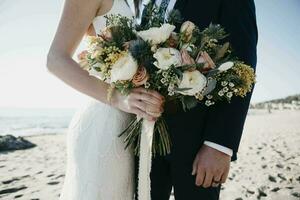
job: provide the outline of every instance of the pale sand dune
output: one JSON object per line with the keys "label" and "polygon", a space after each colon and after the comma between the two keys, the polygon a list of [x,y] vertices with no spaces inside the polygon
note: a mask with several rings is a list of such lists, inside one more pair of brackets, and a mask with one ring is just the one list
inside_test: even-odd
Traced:
{"label": "pale sand dune", "polygon": [[[238,162],[232,164],[232,167],[228,182],[224,186],[222,191],[221,200],[246,200],[251,199],[285,200],[300,199],[300,111],[278,111],[271,114],[264,112],[252,112],[248,117],[238,157]],[[65,135],[46,135],[26,138],[39,146],[32,149],[5,153],[0,153],[0,199],[10,200],[14,199],[31,200],[29,199],[52,200],[58,199],[64,176],[65,162]],[[19,191],[13,192],[14,188]]]}

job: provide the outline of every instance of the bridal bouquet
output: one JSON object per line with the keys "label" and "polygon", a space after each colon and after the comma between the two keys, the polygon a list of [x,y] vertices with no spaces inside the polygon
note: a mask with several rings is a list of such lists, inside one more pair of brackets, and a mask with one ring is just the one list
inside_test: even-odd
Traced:
{"label": "bridal bouquet", "polygon": [[[171,11],[165,20],[158,7],[151,6],[146,9],[147,24],[135,25],[134,20],[120,15],[113,15],[107,16],[107,26],[99,35],[88,38],[88,49],[79,55],[80,65],[92,75],[111,85],[107,96],[110,98],[114,89],[125,95],[129,94],[131,89],[137,87],[142,87],[160,92],[168,100],[179,100],[182,104],[184,110],[190,109],[201,103],[210,106],[225,101],[229,102],[235,96],[244,97],[250,91],[255,81],[255,75],[253,69],[234,56],[229,43],[222,42],[228,36],[221,26],[212,24],[202,31],[192,22],[186,21],[179,27],[175,26],[180,23],[180,14],[175,10]],[[164,118],[160,117],[153,126],[152,145],[152,153],[164,155],[169,153],[171,144]],[[125,135],[125,142],[127,146],[134,146],[136,155],[140,153],[141,134],[144,120],[137,117],[121,135]]]}

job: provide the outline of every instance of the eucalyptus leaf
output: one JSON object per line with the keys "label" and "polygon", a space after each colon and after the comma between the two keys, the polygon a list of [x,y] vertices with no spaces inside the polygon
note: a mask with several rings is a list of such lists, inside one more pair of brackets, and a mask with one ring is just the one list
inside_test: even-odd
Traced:
{"label": "eucalyptus leaf", "polygon": [[212,77],[220,72],[220,70],[216,69],[212,69],[214,70],[210,70],[207,75],[207,79],[209,77]]}
{"label": "eucalyptus leaf", "polygon": [[198,102],[198,101],[195,97],[189,96],[184,96],[181,100],[184,111],[190,110],[191,109],[197,106]]}
{"label": "eucalyptus leaf", "polygon": [[207,86],[204,92],[203,91],[203,96],[205,96],[210,93],[215,89],[217,83],[216,79],[210,79],[208,82]]}

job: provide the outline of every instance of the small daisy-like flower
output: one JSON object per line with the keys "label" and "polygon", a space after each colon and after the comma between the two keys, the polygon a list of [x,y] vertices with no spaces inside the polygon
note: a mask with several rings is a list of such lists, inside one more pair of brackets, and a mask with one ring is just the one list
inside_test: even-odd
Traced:
{"label": "small daisy-like flower", "polygon": [[209,100],[205,101],[205,105],[208,106],[212,105],[211,104],[211,102],[212,101]]}
{"label": "small daisy-like flower", "polygon": [[231,98],[233,95],[233,93],[231,92],[229,92],[225,95],[229,98]]}
{"label": "small daisy-like flower", "polygon": [[162,78],[161,81],[161,83],[165,84],[167,80],[164,78]]}
{"label": "small daisy-like flower", "polygon": [[168,88],[168,90],[169,92],[174,91],[174,85],[170,84]]}
{"label": "small daisy-like flower", "polygon": [[150,83],[148,82],[146,82],[145,87],[146,89],[150,88]]}
{"label": "small daisy-like flower", "polygon": [[172,96],[176,93],[173,91],[169,91],[168,94],[170,96]]}
{"label": "small daisy-like flower", "polygon": [[197,100],[198,99],[200,101],[204,99],[204,97],[201,93],[200,91],[199,94],[198,92],[195,96]]}
{"label": "small daisy-like flower", "polygon": [[230,82],[229,85],[229,87],[234,87],[235,86],[234,83]]}
{"label": "small daisy-like flower", "polygon": [[228,82],[226,81],[222,81],[221,84],[223,87],[227,86],[228,84]]}
{"label": "small daisy-like flower", "polygon": [[211,95],[207,95],[207,97],[206,95],[207,99],[212,99],[214,97]]}
{"label": "small daisy-like flower", "polygon": [[224,94],[225,93],[229,91],[228,87],[224,87],[223,90]]}
{"label": "small daisy-like flower", "polygon": [[234,89],[234,92],[237,93],[238,91],[238,89]]}
{"label": "small daisy-like flower", "polygon": [[216,103],[210,100],[207,100],[205,103],[206,106],[210,106],[215,104]]}
{"label": "small daisy-like flower", "polygon": [[162,74],[163,77],[167,77],[168,75],[168,74],[165,70]]}
{"label": "small daisy-like flower", "polygon": [[221,89],[218,93],[219,96],[224,96],[224,93]]}

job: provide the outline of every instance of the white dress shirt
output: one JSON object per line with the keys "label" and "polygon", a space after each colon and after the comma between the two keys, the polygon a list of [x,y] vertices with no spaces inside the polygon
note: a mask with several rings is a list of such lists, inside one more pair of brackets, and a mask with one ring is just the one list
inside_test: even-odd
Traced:
{"label": "white dress shirt", "polygon": [[[223,146],[210,141],[204,141],[204,145],[206,145],[217,150],[226,154],[230,156],[234,155],[233,154],[233,150],[229,148]],[[176,0],[170,0],[169,3],[169,4],[167,8],[166,14],[170,12],[174,7],[175,6]],[[143,6],[140,8],[141,12],[142,13],[144,5],[146,5],[151,1],[149,0],[144,0],[141,6]],[[160,6],[159,5],[161,4],[162,0],[156,0],[156,5]]]}

